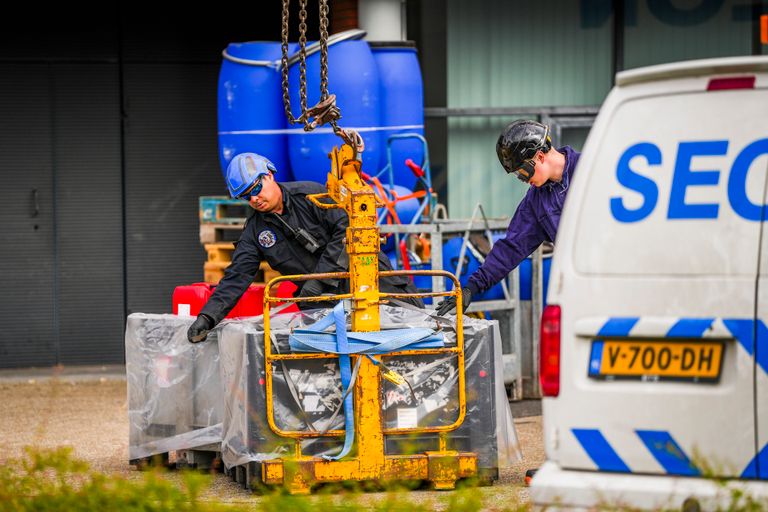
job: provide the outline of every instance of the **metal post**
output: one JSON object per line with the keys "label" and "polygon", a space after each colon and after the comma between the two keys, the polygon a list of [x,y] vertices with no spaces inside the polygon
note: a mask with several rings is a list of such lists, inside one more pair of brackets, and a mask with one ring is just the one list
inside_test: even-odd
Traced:
{"label": "metal post", "polygon": [[511,285],[512,295],[515,301],[515,305],[509,316],[511,324],[509,332],[513,339],[513,348],[515,357],[513,375],[514,380],[513,393],[510,398],[514,400],[521,400],[523,397],[522,352],[521,310],[520,303],[520,290],[519,267],[516,267],[511,276]]}
{"label": "metal post", "polygon": [[542,261],[543,249],[541,246],[532,254],[532,274],[531,278],[532,284],[532,316],[531,320],[532,334],[532,342],[531,353],[532,357],[531,366],[531,383],[532,397],[537,398],[541,397],[541,392],[539,378],[540,369],[539,364],[540,336],[540,325],[543,306],[543,266]]}

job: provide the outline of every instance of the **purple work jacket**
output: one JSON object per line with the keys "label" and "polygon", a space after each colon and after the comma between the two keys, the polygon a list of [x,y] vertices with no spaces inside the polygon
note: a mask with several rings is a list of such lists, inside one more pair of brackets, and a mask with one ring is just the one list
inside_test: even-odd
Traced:
{"label": "purple work jacket", "polygon": [[580,154],[567,145],[556,150],[565,155],[565,164],[562,180],[558,182],[548,182],[539,188],[531,186],[518,207],[507,229],[506,237],[496,242],[481,267],[470,276],[467,285],[474,295],[484,292],[502,280],[539,246],[544,241],[554,242],[558,227],[563,206]]}

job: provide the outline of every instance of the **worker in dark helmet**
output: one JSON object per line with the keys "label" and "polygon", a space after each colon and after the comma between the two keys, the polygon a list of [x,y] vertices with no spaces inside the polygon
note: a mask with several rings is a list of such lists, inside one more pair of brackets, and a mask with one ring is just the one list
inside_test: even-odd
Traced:
{"label": "worker in dark helmet", "polygon": [[[233,158],[227,169],[226,183],[231,196],[248,200],[251,207],[255,210],[247,220],[232,257],[232,261],[214,292],[188,331],[188,341],[197,342],[205,340],[208,332],[228,314],[253,281],[262,261],[267,261],[273,269],[287,275],[338,272],[347,271],[349,266],[344,240],[349,218],[343,209],[320,209],[305,196],[312,194],[327,193],[326,187],[314,182],[293,182],[279,183],[274,179],[275,166],[265,157],[252,153],[242,153]],[[348,293],[348,280],[326,279],[296,282],[301,286],[299,296],[304,297]],[[392,276],[380,279],[380,291],[392,293],[418,293],[409,277]],[[389,260],[382,251],[379,255],[379,270],[393,270]],[[301,308],[321,307],[315,302],[298,302]],[[418,298],[411,298],[406,301],[423,308],[423,302]]]}
{"label": "worker in dark helmet", "polygon": [[[508,227],[505,237],[494,244],[484,263],[470,277],[466,286],[462,288],[462,307],[465,312],[473,298],[489,289],[502,280],[545,241],[554,242],[562,209],[580,154],[568,146],[553,149],[548,126],[529,120],[519,120],[507,126],[498,139],[496,149],[501,165],[509,173],[531,186],[517,209]],[[448,297],[437,305],[437,314],[444,315],[455,309],[456,303],[455,297]]]}

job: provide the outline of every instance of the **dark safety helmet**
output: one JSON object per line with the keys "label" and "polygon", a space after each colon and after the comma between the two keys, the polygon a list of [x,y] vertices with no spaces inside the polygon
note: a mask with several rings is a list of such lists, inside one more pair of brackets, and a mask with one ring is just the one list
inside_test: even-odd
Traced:
{"label": "dark safety helmet", "polygon": [[245,198],[251,195],[257,195],[261,190],[261,179],[264,175],[277,172],[274,164],[266,158],[260,155],[253,153],[242,153],[235,156],[228,165],[226,179],[227,186],[230,193],[233,198]]}
{"label": "dark safety helmet", "polygon": [[499,160],[507,173],[514,173],[522,181],[528,183],[533,176],[535,168],[534,158],[539,151],[548,152],[552,146],[548,126],[532,120],[520,120],[512,123],[504,129],[497,142],[496,149]]}

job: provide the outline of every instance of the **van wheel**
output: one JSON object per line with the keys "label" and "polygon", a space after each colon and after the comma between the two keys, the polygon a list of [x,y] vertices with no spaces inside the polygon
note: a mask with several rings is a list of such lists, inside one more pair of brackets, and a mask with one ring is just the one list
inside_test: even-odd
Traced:
{"label": "van wheel", "polygon": [[701,507],[699,502],[696,498],[688,497],[683,503],[681,509],[682,512],[701,512]]}

